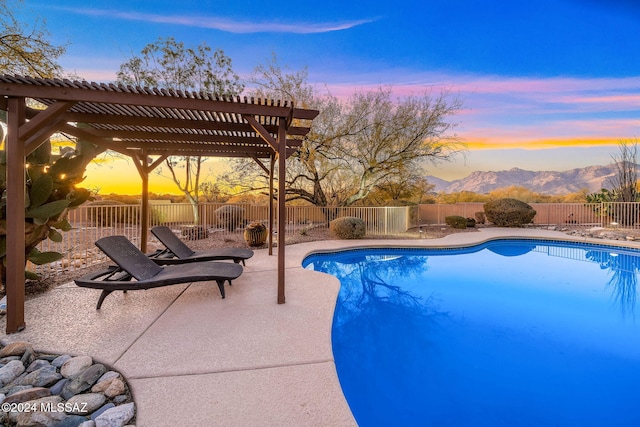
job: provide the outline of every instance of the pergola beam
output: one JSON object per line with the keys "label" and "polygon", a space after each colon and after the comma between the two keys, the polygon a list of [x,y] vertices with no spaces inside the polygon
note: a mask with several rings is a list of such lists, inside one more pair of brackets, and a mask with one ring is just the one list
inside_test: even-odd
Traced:
{"label": "pergola beam", "polygon": [[[285,102],[226,99],[206,94],[71,81],[0,75],[0,109],[8,111],[6,150],[7,161],[6,202],[6,254],[7,334],[24,329],[25,276],[25,160],[27,155],[55,132],[61,132],[132,157],[143,182],[143,205],[147,206],[142,226],[148,228],[148,174],[169,156],[250,157],[267,170],[259,159],[270,159],[270,193],[273,194],[273,171],[276,157],[278,161],[278,303],[284,303],[285,272],[284,268],[286,207],[285,202],[285,178],[286,160],[303,142],[287,136],[305,136],[311,129],[307,127],[290,125],[295,121],[314,120],[319,111],[294,108]],[[26,108],[26,98],[31,98],[46,106],[44,110]],[[269,210],[270,231],[273,229],[273,209]],[[150,156],[158,156],[150,165]],[[272,243],[270,236],[270,255]]]}
{"label": "pergola beam", "polygon": [[[216,130],[230,132],[244,132],[248,130],[246,123],[224,122],[187,119],[144,117],[135,117],[110,114],[98,114],[74,112],[68,112],[64,114],[64,120],[68,122],[90,123],[99,125],[104,124],[137,127],[152,127],[182,129]],[[292,126],[287,130],[287,134],[291,136],[305,136],[311,129],[307,127]],[[277,125],[264,125],[263,127],[270,133],[277,134]]]}

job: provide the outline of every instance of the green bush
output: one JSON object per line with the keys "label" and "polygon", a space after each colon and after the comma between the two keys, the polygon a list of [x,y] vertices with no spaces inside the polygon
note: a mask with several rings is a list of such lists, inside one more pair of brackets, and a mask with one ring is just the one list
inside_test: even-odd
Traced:
{"label": "green bush", "polygon": [[445,217],[445,223],[451,227],[453,228],[462,229],[466,229],[467,227],[467,218],[461,216],[454,215]]}
{"label": "green bush", "polygon": [[365,237],[366,231],[366,227],[365,223],[362,219],[354,217],[341,217],[330,222],[329,230],[336,237],[340,239],[360,239]]}
{"label": "green bush", "polygon": [[487,220],[500,227],[519,227],[532,222],[536,212],[530,205],[516,199],[506,198],[488,202],[484,206],[484,210]]}

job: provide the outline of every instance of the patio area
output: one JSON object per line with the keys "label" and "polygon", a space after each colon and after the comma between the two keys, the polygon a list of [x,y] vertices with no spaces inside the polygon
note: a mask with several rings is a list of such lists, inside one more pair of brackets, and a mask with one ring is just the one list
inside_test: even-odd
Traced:
{"label": "patio area", "polygon": [[[125,293],[117,292],[108,297],[100,311],[94,309],[100,291],[81,288],[69,283],[27,301],[25,309],[26,330],[0,337],[3,344],[28,340],[36,350],[61,354],[88,355],[124,374],[133,394],[138,426],[184,425],[265,426],[347,426],[356,424],[342,393],[336,373],[331,346],[332,317],[339,284],[334,277],[302,269],[301,260],[313,251],[366,246],[381,247],[404,246],[452,246],[473,244],[497,237],[530,237],[586,241],[560,232],[544,230],[489,228],[476,233],[453,234],[440,239],[396,240],[322,241],[286,246],[286,304],[277,305],[277,256],[268,256],[266,249],[257,251],[233,286],[226,288],[226,299],[222,300],[216,286],[208,282]],[[639,247],[638,242],[607,242]],[[6,319],[2,316],[0,326],[4,330]]]}

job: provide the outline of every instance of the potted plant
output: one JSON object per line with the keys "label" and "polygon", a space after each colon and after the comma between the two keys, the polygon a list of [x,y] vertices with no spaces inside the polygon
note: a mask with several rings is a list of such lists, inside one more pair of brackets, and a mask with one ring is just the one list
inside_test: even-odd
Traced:
{"label": "potted plant", "polygon": [[249,246],[253,247],[262,246],[266,242],[267,236],[267,228],[263,223],[259,222],[252,222],[245,228],[244,235],[245,240]]}

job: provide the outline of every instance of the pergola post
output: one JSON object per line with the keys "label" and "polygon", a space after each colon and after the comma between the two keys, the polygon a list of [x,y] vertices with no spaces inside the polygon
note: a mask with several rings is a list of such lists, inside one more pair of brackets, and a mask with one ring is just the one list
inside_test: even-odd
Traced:
{"label": "pergola post", "polygon": [[8,99],[8,127],[6,148],[6,190],[7,200],[11,202],[6,204],[6,260],[7,264],[6,273],[7,316],[6,333],[15,333],[25,328],[24,314],[25,292],[25,275],[24,270],[26,257],[25,250],[25,175],[26,150],[24,142],[19,138],[19,128],[25,121],[26,104],[24,97],[13,97]]}
{"label": "pergola post", "polygon": [[274,175],[275,159],[275,155],[272,154],[270,158],[269,181],[269,193],[268,216],[268,226],[269,230],[268,239],[268,255],[273,255],[273,236],[274,214],[274,204],[273,200],[274,192]]}
{"label": "pergola post", "polygon": [[286,184],[286,178],[285,174],[286,170],[286,120],[280,117],[277,140],[278,144],[278,287],[277,300],[278,304],[285,304],[285,241],[286,209],[285,198]]}

